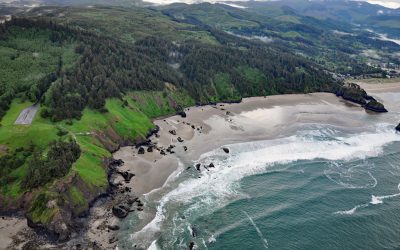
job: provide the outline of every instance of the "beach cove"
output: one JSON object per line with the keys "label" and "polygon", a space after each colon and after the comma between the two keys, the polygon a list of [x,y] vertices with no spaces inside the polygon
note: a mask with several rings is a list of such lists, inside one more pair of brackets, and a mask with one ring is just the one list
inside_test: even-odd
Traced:
{"label": "beach cove", "polygon": [[[369,93],[385,104],[390,110],[389,114],[375,114],[364,110],[360,106],[343,100],[330,93],[317,93],[301,95],[287,95],[247,98],[238,104],[220,104],[208,106],[191,107],[185,110],[187,117],[175,116],[153,121],[160,128],[159,132],[151,138],[153,149],[150,153],[144,145],[144,154],[138,154],[139,147],[123,147],[113,155],[115,159],[121,159],[125,162],[121,169],[136,174],[129,186],[145,203],[144,210],[137,213],[133,213],[121,223],[121,229],[118,233],[120,240],[118,244],[120,249],[132,247],[143,249],[157,246],[166,249],[173,247],[187,248],[191,242],[200,249],[212,246],[218,230],[200,238],[201,230],[194,225],[182,221],[189,220],[184,214],[197,214],[201,211],[210,216],[216,211],[222,210],[233,201],[245,199],[246,195],[240,193],[238,183],[244,178],[265,173],[269,167],[303,160],[326,159],[332,161],[362,159],[379,155],[382,150],[375,150],[400,139],[393,129],[399,118],[398,95],[389,94],[400,91],[399,83],[391,83],[387,91],[388,85],[370,83],[362,85]],[[333,137],[340,133],[343,144],[334,145],[332,141],[324,142],[304,141],[309,136],[322,136],[312,134],[320,131]],[[168,239],[165,234],[181,235],[174,240]],[[248,213],[238,212],[242,217],[251,218]],[[303,140],[303,145],[298,143],[299,139]],[[346,143],[352,146],[343,147]],[[176,241],[181,237],[181,242]]]}

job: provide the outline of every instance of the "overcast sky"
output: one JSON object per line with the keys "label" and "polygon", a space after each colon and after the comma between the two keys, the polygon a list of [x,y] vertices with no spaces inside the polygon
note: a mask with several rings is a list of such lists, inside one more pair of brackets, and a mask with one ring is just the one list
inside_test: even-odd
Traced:
{"label": "overcast sky", "polygon": [[375,4],[379,4],[389,8],[400,8],[400,0],[368,0],[368,2]]}

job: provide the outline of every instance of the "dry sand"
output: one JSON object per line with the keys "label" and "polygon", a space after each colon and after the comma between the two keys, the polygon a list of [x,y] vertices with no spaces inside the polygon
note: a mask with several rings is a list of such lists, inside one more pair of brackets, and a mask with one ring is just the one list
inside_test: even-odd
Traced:
{"label": "dry sand", "polygon": [[[115,159],[121,159],[126,163],[118,169],[136,174],[129,183],[123,185],[132,188],[133,195],[142,198],[158,199],[158,195],[145,195],[160,190],[178,172],[191,165],[204,153],[228,144],[273,138],[290,135],[296,130],[301,123],[324,123],[354,130],[364,125],[361,121],[354,117],[355,113],[362,115],[370,115],[358,105],[345,101],[330,93],[314,93],[312,94],[286,95],[246,98],[239,104],[219,104],[211,106],[193,107],[186,109],[187,117],[174,116],[153,121],[161,128],[157,137],[152,135],[151,139],[158,149],[139,155],[136,147],[123,147],[113,155]],[[119,219],[115,219],[110,211],[112,202],[100,203],[92,208],[89,220],[89,228],[83,238],[91,241],[95,241],[105,249],[114,248],[119,242],[109,243],[110,238],[117,237],[116,232],[103,229],[109,225],[116,225],[120,223]],[[361,86],[374,96],[385,100],[385,104],[399,112],[400,81],[381,84],[361,83]],[[10,244],[16,245],[16,236],[31,229],[27,228],[25,219],[10,217],[0,220],[0,249],[10,249]],[[146,224],[155,215],[145,207],[144,215],[139,217],[144,219],[137,229]],[[165,150],[171,145],[175,145],[173,154],[161,155],[159,150]],[[117,177],[114,182],[122,182],[122,177]],[[170,130],[176,130],[176,135],[170,134]],[[184,142],[178,141],[179,136]],[[74,244],[70,241],[69,246]],[[187,146],[187,151],[183,148]]]}
{"label": "dry sand", "polygon": [[[120,168],[124,171],[130,171],[136,175],[130,185],[138,196],[162,187],[169,176],[180,167],[184,167],[194,162],[204,153],[227,144],[272,138],[289,134],[296,129],[296,124],[300,122],[312,123],[326,120],[327,124],[349,127],[355,127],[363,125],[360,121],[342,118],[333,114],[346,114],[350,115],[349,111],[365,113],[363,108],[344,101],[329,93],[312,93],[314,94],[286,95],[247,98],[238,104],[220,104],[213,106],[194,107],[186,109],[187,117],[174,116],[159,120],[153,122],[160,127],[159,137],[151,137],[152,142],[160,149],[167,149],[170,145],[174,145],[174,154],[161,155],[159,149],[140,155],[135,147],[124,147],[114,154],[114,159],[121,159],[126,163]],[[176,131],[176,135],[170,134],[172,130]],[[179,136],[184,142],[178,141]],[[187,146],[187,152],[183,149]]]}
{"label": "dry sand", "polygon": [[22,218],[12,217],[3,217],[1,218],[0,219],[0,248],[1,250],[6,249],[10,249],[11,244],[13,243],[13,239],[21,231],[28,228],[27,224],[26,219]]}
{"label": "dry sand", "polygon": [[[172,179],[175,175],[189,166],[193,166],[202,154],[225,145],[236,143],[269,139],[291,135],[303,124],[323,124],[337,126],[350,131],[364,131],[373,128],[364,123],[359,117],[373,115],[377,115],[378,120],[386,118],[364,110],[361,106],[344,100],[329,93],[314,93],[310,94],[284,95],[247,98],[238,104],[221,104],[189,108],[185,110],[187,117],[174,116],[153,121],[161,128],[157,136],[152,136],[151,141],[160,149],[165,149],[174,144],[173,153],[162,156],[158,150],[139,155],[136,148],[130,147],[122,148],[114,154],[114,158],[121,159],[125,162],[124,169],[136,174],[131,185],[135,194],[147,201],[156,202],[168,188],[168,178]],[[154,218],[154,209],[145,207],[145,211],[139,216],[141,221],[135,225],[135,231],[139,230]],[[382,95],[386,101],[388,90],[387,85],[374,85],[370,92],[373,96]],[[399,88],[391,83],[390,87],[396,87],[398,98],[384,102],[385,105],[394,106],[400,102]],[[170,133],[173,129],[177,135]],[[179,136],[184,142],[178,141]],[[187,152],[183,148],[187,146]]]}

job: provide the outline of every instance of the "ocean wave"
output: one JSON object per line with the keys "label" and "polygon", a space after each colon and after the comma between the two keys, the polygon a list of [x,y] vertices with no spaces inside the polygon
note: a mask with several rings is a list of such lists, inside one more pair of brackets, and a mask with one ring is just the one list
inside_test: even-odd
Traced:
{"label": "ocean wave", "polygon": [[328,169],[324,170],[324,173],[327,178],[333,182],[343,187],[351,189],[372,188],[376,187],[378,182],[376,178],[372,174],[369,170],[374,168],[374,164],[368,161],[364,160],[356,160],[358,161],[347,163],[349,162],[330,162]]}
{"label": "ocean wave", "polygon": [[349,210],[339,211],[338,211],[333,214],[346,215],[351,215],[355,213],[357,209],[361,208],[366,207],[369,205],[367,204],[360,204],[362,205],[358,205]]}
{"label": "ocean wave", "polygon": [[[370,204],[376,205],[378,204],[382,204],[384,199],[388,199],[400,196],[400,193],[396,193],[394,194],[381,196],[377,196],[373,195],[371,196],[371,200]],[[398,186],[399,192],[400,190],[400,182]]]}
{"label": "ocean wave", "polygon": [[[230,154],[224,153],[220,148],[202,155],[198,161],[203,166],[212,163],[216,166],[208,171],[203,170],[198,178],[191,178],[183,181],[174,189],[162,197],[158,205],[155,218],[140,231],[132,234],[132,239],[135,243],[145,239],[154,239],[159,232],[163,222],[168,215],[167,211],[174,211],[170,208],[185,207],[184,214],[186,218],[199,214],[203,216],[225,206],[234,200],[245,197],[245,194],[241,193],[239,181],[247,176],[263,173],[271,166],[275,164],[282,164],[304,160],[322,159],[328,161],[348,161],[377,156],[382,153],[383,146],[394,141],[400,141],[400,135],[396,134],[392,127],[381,126],[374,132],[365,133],[348,136],[335,136],[336,130],[331,130],[321,133],[317,131],[302,132],[297,135],[279,139],[226,145],[230,148]],[[377,185],[371,173],[367,171],[368,176],[372,179],[372,186]],[[347,211],[347,213],[355,212],[357,208]],[[377,196],[378,200],[386,197]]]}
{"label": "ocean wave", "polygon": [[[383,204],[383,200],[386,199],[388,199],[400,196],[400,192],[399,193],[397,193],[389,195],[379,196],[371,195],[371,201],[368,203],[363,204],[355,206],[355,207],[349,210],[339,211],[338,211],[333,214],[346,215],[351,215],[355,213],[357,209],[362,208],[368,207],[370,205],[374,205]],[[399,191],[400,191],[400,182],[397,187]]]}

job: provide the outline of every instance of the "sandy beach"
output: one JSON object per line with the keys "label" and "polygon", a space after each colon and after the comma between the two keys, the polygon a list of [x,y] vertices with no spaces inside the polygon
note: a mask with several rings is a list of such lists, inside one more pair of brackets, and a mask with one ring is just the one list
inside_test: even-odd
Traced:
{"label": "sandy beach", "polygon": [[[160,127],[159,135],[150,137],[156,148],[152,152],[147,152],[147,146],[144,154],[138,154],[138,149],[134,147],[123,147],[113,155],[115,159],[121,159],[126,163],[120,168],[125,171],[129,170],[136,175],[130,185],[135,193],[140,196],[162,187],[170,175],[179,168],[179,165],[186,166],[193,163],[204,153],[227,144],[275,138],[289,134],[296,129],[296,124],[300,122],[312,123],[318,121],[326,121],[326,123],[350,128],[362,126],[361,121],[344,119],[339,116],[335,117],[331,114],[354,112],[365,113],[364,109],[356,105],[340,99],[330,93],[312,93],[314,94],[286,95],[247,98],[238,104],[218,104],[214,106],[203,106],[189,108],[185,110],[187,117],[173,116],[153,122]],[[172,145],[174,154],[167,153],[161,156],[160,151],[165,151]]]}
{"label": "sandy beach", "polygon": [[[245,142],[278,138],[292,135],[302,124],[323,124],[340,127],[350,132],[359,131],[366,131],[374,129],[359,120],[359,116],[380,115],[366,111],[358,105],[344,100],[329,93],[313,93],[309,94],[281,95],[275,96],[245,98],[240,104],[221,104],[188,108],[185,111],[188,117],[174,116],[154,121],[160,128],[159,134],[150,138],[154,146],[153,152],[147,152],[147,146],[144,154],[138,154],[138,149],[133,147],[124,147],[114,154],[114,159],[122,159],[125,163],[122,168],[136,174],[131,184],[132,189],[135,194],[147,201],[158,201],[168,188],[169,178],[173,180],[175,176],[189,167],[195,168],[195,164],[201,155],[215,149],[231,144]],[[363,85],[369,88],[368,93],[383,101],[388,106],[390,111],[398,104],[398,99],[387,99],[386,95],[394,89],[396,93],[400,92],[400,83],[390,83],[390,85],[382,85],[367,84]],[[143,227],[153,219],[155,215],[154,208],[145,209],[140,216],[141,220],[134,232]],[[169,147],[173,153],[166,152]],[[165,151],[166,155],[159,154]],[[397,121],[387,121],[395,123]]]}
{"label": "sandy beach", "polygon": [[[73,248],[83,240],[97,243],[97,247],[101,249],[114,249],[118,244],[118,235],[124,226],[129,228],[129,223],[114,217],[111,211],[113,206],[121,200],[131,197],[137,197],[145,203],[143,209],[135,206],[134,211],[141,220],[131,231],[138,231],[155,217],[155,207],[147,207],[146,203],[150,201],[157,202],[168,187],[169,180],[173,180],[175,176],[189,167],[193,168],[201,155],[212,150],[221,148],[225,145],[243,142],[262,140],[284,137],[292,134],[303,124],[325,124],[339,127],[352,131],[373,129],[353,115],[376,115],[367,112],[360,106],[341,99],[330,93],[313,93],[311,94],[279,95],[275,96],[245,98],[241,103],[212,105],[186,108],[186,118],[177,115],[162,119],[154,119],[154,124],[158,125],[160,129],[158,133],[150,137],[152,145],[150,150],[148,146],[143,146],[144,154],[139,154],[139,149],[131,146],[122,148],[113,154],[114,159],[122,159],[125,163],[117,168],[120,171],[134,174],[132,181],[126,182],[120,174],[114,174],[112,178],[113,183],[121,185],[120,189],[128,188],[132,191],[127,194],[119,195],[107,201],[100,200],[90,211],[86,233],[69,242],[67,246],[61,244],[57,247],[62,249]],[[27,227],[25,218],[4,217],[0,222],[0,249],[21,248],[22,244],[18,244],[18,235],[25,233],[31,234],[33,230]],[[367,92],[383,102],[390,112],[400,112],[398,105],[400,86],[400,81],[387,83],[376,83],[364,82],[360,84]],[[109,227],[121,226],[121,230],[115,229]],[[399,121],[386,121],[394,124]]]}

